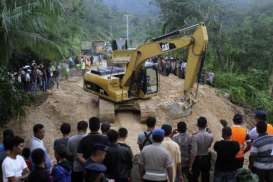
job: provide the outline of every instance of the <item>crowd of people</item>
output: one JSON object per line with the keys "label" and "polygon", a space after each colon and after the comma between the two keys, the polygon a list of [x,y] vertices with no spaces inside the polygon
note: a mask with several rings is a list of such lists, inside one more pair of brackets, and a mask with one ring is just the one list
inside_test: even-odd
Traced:
{"label": "crowd of people", "polygon": [[86,71],[86,69],[90,67],[94,57],[82,55],[73,59],[72,57],[68,57],[64,62],[48,64],[39,63],[34,60],[29,64],[24,65],[20,67],[17,71],[12,72],[8,72],[9,77],[11,82],[26,92],[35,93],[39,91],[45,92],[49,89],[56,85],[57,88],[59,88],[59,84],[61,77],[65,78],[67,80],[71,69],[74,68],[81,70],[83,76]]}
{"label": "crowd of people", "polygon": [[27,92],[32,92],[43,91],[45,92],[55,84],[56,84],[57,88],[59,87],[60,71],[60,65],[58,64],[54,64],[50,65],[38,64],[34,59],[31,64],[28,64],[23,66],[18,69],[18,71],[12,73],[8,73],[11,81],[15,84],[20,88]]}
{"label": "crowd of people", "polygon": [[[186,74],[187,60],[175,58],[176,57],[160,57],[156,58],[150,59],[152,60],[150,61],[158,64],[158,69],[160,74],[167,76],[170,74],[173,74],[177,76],[182,79],[184,79]],[[205,72],[203,71],[200,78],[199,82],[204,84],[206,83],[213,86],[215,74],[211,71],[207,71]]]}
{"label": "crowd of people", "polygon": [[[213,147],[214,137],[207,125],[207,119],[204,117],[198,117],[197,122],[198,132],[191,135],[187,131],[187,123],[182,121],[177,124],[176,130],[169,124],[164,124],[160,127],[156,127],[157,123],[156,118],[150,117],[146,120],[147,130],[140,133],[137,138],[140,153],[134,157],[131,147],[125,142],[129,132],[126,128],[112,129],[110,123],[101,123],[99,119],[95,117],[90,118],[88,122],[80,120],[77,124],[77,135],[70,136],[71,126],[67,123],[63,123],[60,127],[62,136],[54,141],[53,146],[56,163],[50,156],[43,140],[46,133],[46,128],[41,124],[37,124],[33,126],[33,135],[29,145],[25,144],[24,139],[16,135],[10,128],[3,131],[3,144],[0,145],[0,159],[2,168],[1,173],[3,182],[15,182],[19,181],[38,182],[107,182],[105,181],[125,182],[134,181],[136,177],[131,175],[134,164],[132,159],[137,158],[140,180],[146,182],[181,182],[185,181],[194,182],[208,182],[212,180],[216,182],[272,182],[273,178],[273,126],[267,122],[267,116],[265,112],[261,111],[257,111],[255,117],[257,126],[249,131],[243,125],[243,117],[239,114],[234,115],[232,126],[224,125],[222,131],[222,140],[216,141]],[[244,165],[246,152],[249,152],[249,168]],[[213,150],[217,154],[216,163],[212,163]],[[90,133],[86,134],[89,126]],[[211,173],[213,168],[213,176]]]}

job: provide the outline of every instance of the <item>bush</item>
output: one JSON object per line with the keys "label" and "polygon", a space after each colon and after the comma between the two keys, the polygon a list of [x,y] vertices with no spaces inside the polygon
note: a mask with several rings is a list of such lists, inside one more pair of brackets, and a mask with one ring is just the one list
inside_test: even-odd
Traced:
{"label": "bush", "polygon": [[[248,72],[248,74],[228,72],[217,72],[215,79],[215,86],[229,93],[231,101],[236,104],[243,106],[249,106],[253,108],[261,108],[265,110],[269,113],[273,113],[273,101],[271,97],[267,91],[267,82],[266,80],[267,74],[256,70],[252,70]],[[272,117],[271,115],[271,119],[273,119]]]}
{"label": "bush", "polygon": [[1,125],[5,124],[8,120],[9,119],[14,116],[19,116],[24,115],[24,111],[23,107],[29,104],[30,103],[30,99],[31,97],[26,93],[21,90],[15,85],[12,82],[8,77],[6,69],[4,69],[0,67],[0,116],[0,125]]}

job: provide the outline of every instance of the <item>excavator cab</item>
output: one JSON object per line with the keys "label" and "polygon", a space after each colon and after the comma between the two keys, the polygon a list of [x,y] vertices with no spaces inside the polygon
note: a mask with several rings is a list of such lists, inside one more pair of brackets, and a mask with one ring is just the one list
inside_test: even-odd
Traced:
{"label": "excavator cab", "polygon": [[139,88],[142,92],[144,97],[149,95],[158,93],[159,89],[159,78],[157,68],[155,65],[147,65],[149,66],[144,66],[139,73],[139,77],[138,81],[139,85]]}

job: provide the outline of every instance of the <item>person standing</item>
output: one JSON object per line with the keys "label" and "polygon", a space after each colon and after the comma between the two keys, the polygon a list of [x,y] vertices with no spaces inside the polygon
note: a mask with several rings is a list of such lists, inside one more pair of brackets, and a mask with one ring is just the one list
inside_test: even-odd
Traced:
{"label": "person standing", "polygon": [[30,171],[32,168],[32,163],[31,156],[31,152],[29,148],[25,148],[22,150],[22,154],[21,154],[25,161]]}
{"label": "person standing", "polygon": [[235,182],[236,169],[237,170],[238,169],[237,164],[236,155],[239,151],[240,150],[240,146],[238,142],[232,140],[232,130],[230,127],[226,127],[222,129],[222,136],[223,140],[215,142],[214,148],[215,152],[216,150],[217,156],[215,167],[214,178],[214,182]]}
{"label": "person standing", "polygon": [[152,135],[152,131],[154,130],[156,123],[156,119],[153,117],[148,117],[146,121],[147,129],[147,130],[143,132],[138,135],[138,139],[137,141],[140,151],[145,147],[145,146],[150,145],[153,143]]}
{"label": "person standing", "polygon": [[248,150],[249,152],[250,146],[250,142],[247,142],[248,138],[249,140],[248,132],[247,128],[243,126],[242,127],[243,121],[243,116],[240,114],[235,114],[233,118],[233,123],[235,124],[231,127],[232,133],[231,139],[234,141],[238,142],[240,145],[240,150],[236,156],[237,162],[237,167],[238,169],[243,167],[244,161],[244,155]]}
{"label": "person standing", "polygon": [[119,145],[126,148],[130,151],[132,157],[133,159],[133,154],[131,148],[126,142],[126,140],[128,136],[128,130],[125,128],[120,128],[118,131],[119,135],[118,142]]}
{"label": "person standing", "polygon": [[11,138],[14,137],[14,133],[13,130],[9,129],[5,129],[3,132],[3,142],[4,143],[0,144],[0,153],[5,151],[5,146],[4,145],[5,141],[7,138]]}
{"label": "person standing", "polygon": [[45,136],[45,130],[43,125],[41,124],[36,124],[35,126],[34,124],[33,131],[34,135],[31,140],[31,143],[30,148],[31,152],[36,149],[40,148],[41,149],[45,152],[45,165],[47,170],[50,171],[51,165],[51,161],[49,155],[45,146],[43,140]]}
{"label": "person standing", "polygon": [[42,64],[41,65],[41,70],[43,74],[42,75],[43,91],[46,92],[48,88],[48,82],[47,71],[46,67]]}
{"label": "person standing", "polygon": [[198,182],[198,179],[201,173],[201,176],[202,182],[209,182],[210,176],[210,167],[211,169],[210,160],[211,159],[209,149],[213,141],[213,135],[207,131],[207,119],[204,117],[199,117],[197,121],[197,124],[199,131],[192,136],[192,143],[191,158],[190,167],[191,177],[190,181],[194,182]]}
{"label": "person standing", "polygon": [[111,125],[108,123],[105,122],[101,124],[101,131],[102,135],[107,136],[107,132],[111,129]]}
{"label": "person standing", "polygon": [[106,166],[103,164],[106,154],[106,145],[96,144],[92,148],[90,157],[89,157],[84,165],[84,178],[85,182],[105,182],[107,181],[105,175],[106,170]]}
{"label": "person standing", "polygon": [[81,63],[80,68],[81,66],[82,77],[85,73],[86,65],[85,58],[82,57],[81,59]]}
{"label": "person standing", "polygon": [[99,144],[107,146],[109,145],[109,142],[107,136],[102,136],[104,135],[99,134],[100,125],[100,121],[99,118],[95,117],[93,117],[89,119],[89,128],[91,132],[86,136],[82,138],[82,139],[79,144],[77,152],[79,162],[83,165],[90,156],[91,154],[92,149],[95,144]]}
{"label": "person standing", "polygon": [[179,146],[180,147],[181,157],[181,162],[182,174],[184,178],[185,179],[189,180],[189,170],[190,160],[191,142],[191,137],[187,132],[187,126],[185,122],[179,122],[177,125],[177,130],[179,134],[174,136],[173,139]]}
{"label": "person standing", "polygon": [[68,152],[73,158],[72,178],[72,182],[84,181],[83,180],[83,174],[84,170],[82,165],[79,161],[77,157],[77,150],[81,139],[86,136],[87,129],[88,127],[88,123],[85,121],[79,121],[77,125],[77,129],[78,133],[75,135],[70,137],[67,143],[67,148]]}
{"label": "person standing", "polygon": [[162,182],[173,181],[174,175],[173,177],[172,165],[173,167],[173,162],[169,153],[161,144],[164,138],[164,130],[160,129],[156,129],[152,131],[152,135],[154,143],[143,148],[143,149],[140,154],[139,165],[139,169],[140,175],[142,178],[144,182]]}
{"label": "person standing", "polygon": [[259,179],[260,182],[272,182],[273,178],[273,136],[268,135],[267,130],[267,128],[268,124],[264,121],[259,121],[256,125],[256,131],[257,131],[259,135],[257,139],[253,141],[252,147],[250,151],[249,164],[250,169],[252,169],[252,171],[258,175]]}
{"label": "person standing", "polygon": [[61,68],[59,64],[55,64],[55,65],[56,66],[52,65],[53,74],[53,78],[55,85],[56,83],[56,88],[58,89],[59,88],[59,84],[60,76]]}
{"label": "person standing", "polygon": [[16,136],[12,138],[10,145],[6,146],[9,147],[6,149],[10,151],[9,152],[7,156],[4,160],[2,164],[3,182],[23,181],[24,180],[26,179],[29,174],[29,170],[26,163],[24,159],[21,155],[24,145],[24,139],[21,138],[17,136]]}
{"label": "person standing", "polygon": [[29,176],[27,181],[30,182],[38,182],[36,181],[43,182],[51,182],[52,178],[51,180],[50,173],[46,170],[45,165],[45,154],[43,150],[41,149],[36,149],[32,152],[31,156],[32,162],[35,164],[36,168],[32,170]]}
{"label": "person standing", "polygon": [[71,131],[71,127],[70,124],[66,123],[62,123],[61,128],[60,126],[60,130],[62,134],[62,138],[57,139],[55,140],[53,145],[54,149],[54,151],[57,147],[62,146],[67,147],[67,144],[69,139],[69,135]]}
{"label": "person standing", "polygon": [[[10,146],[12,142],[12,140],[14,136],[14,134],[12,130],[8,129],[6,129],[5,131],[4,129],[3,136],[3,144],[2,149],[4,150],[0,152],[0,165],[1,167],[4,160],[8,155],[10,152],[9,148],[11,148]],[[1,169],[0,171],[0,179],[1,177],[0,181],[2,181],[3,177],[3,174]]]}
{"label": "person standing", "polygon": [[173,163],[173,170],[172,168],[173,174],[173,182],[176,180],[176,176],[177,176],[179,181],[182,182],[183,180],[181,166],[181,154],[179,145],[171,139],[172,133],[172,126],[167,124],[163,124],[161,128],[164,130],[165,134],[164,141],[163,139],[162,146],[170,153]]}
{"label": "person standing", "polygon": [[[256,123],[260,122],[261,121],[267,122],[267,115],[265,111],[257,111],[255,115],[255,119]],[[252,128],[249,132],[249,138],[253,141],[258,138],[259,135],[256,129],[256,127]],[[269,123],[267,123],[267,134],[269,135],[273,135],[273,126]]]}
{"label": "person standing", "polygon": [[108,181],[105,176],[106,168],[103,164],[93,163],[89,164],[85,167],[85,173],[84,182],[106,182]]}
{"label": "person standing", "polygon": [[107,168],[106,174],[107,178],[112,179],[119,182],[129,182],[131,169],[132,169],[132,155],[128,148],[124,147],[121,146],[117,144],[119,133],[116,131],[111,129],[107,134],[108,138],[110,142],[109,148],[107,149],[107,153],[105,158],[104,163]]}
{"label": "person standing", "polygon": [[55,157],[57,161],[57,164],[53,167],[51,175],[52,175],[53,181],[54,182],[71,182],[71,175],[72,171],[70,162],[67,159],[67,151],[65,147],[63,146],[58,146],[54,151]]}

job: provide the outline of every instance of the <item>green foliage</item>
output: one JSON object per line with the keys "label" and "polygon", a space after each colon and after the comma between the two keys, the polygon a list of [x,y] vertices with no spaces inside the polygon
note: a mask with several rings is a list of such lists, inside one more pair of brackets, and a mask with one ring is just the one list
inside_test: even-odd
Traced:
{"label": "green foliage", "polygon": [[31,97],[26,93],[21,90],[15,85],[10,80],[7,75],[7,70],[2,67],[0,67],[0,111],[1,109],[0,116],[0,125],[4,124],[5,122],[13,116],[20,116],[24,115],[24,113],[23,106],[27,105],[31,102]]}
{"label": "green foliage", "polygon": [[247,107],[250,106],[254,108],[261,108],[265,109],[270,112],[272,112],[273,110],[273,101],[266,91],[265,87],[266,85],[263,80],[265,75],[263,73],[259,72],[251,72],[248,74],[244,74],[228,72],[224,73],[222,72],[218,72],[216,73],[215,86],[222,89],[231,95],[230,96],[231,101],[237,104],[242,105]]}
{"label": "green foliage", "polygon": [[7,77],[7,68],[16,64],[10,63],[13,53],[25,55],[25,53],[35,55],[39,60],[62,61],[66,57],[72,55],[79,55],[81,40],[89,40],[106,39],[109,35],[109,23],[112,19],[117,17],[114,12],[109,10],[101,1],[97,0],[10,0],[0,0],[0,64],[1,69],[0,102],[0,122],[5,121],[12,116],[21,115],[23,112],[23,106],[29,102],[29,96],[14,85],[10,81]]}
{"label": "green foliage", "polygon": [[162,27],[164,31],[174,30],[184,25],[191,25],[202,21],[206,23],[209,35],[209,46],[205,68],[207,70],[214,70],[216,73],[216,82],[215,86],[224,90],[229,93],[232,101],[238,104],[255,108],[263,108],[272,113],[273,113],[273,103],[272,99],[273,93],[269,93],[268,90],[272,90],[273,86],[269,79],[273,77],[273,50],[272,46],[273,38],[273,0],[258,1],[252,0],[247,1],[241,0],[228,1],[214,0],[204,0],[200,1],[196,0],[153,0],[161,8],[161,21],[164,23]]}

